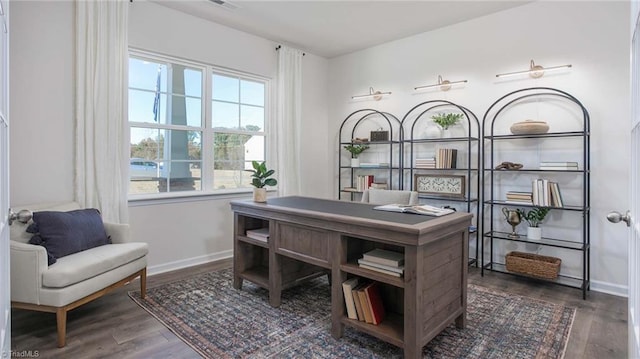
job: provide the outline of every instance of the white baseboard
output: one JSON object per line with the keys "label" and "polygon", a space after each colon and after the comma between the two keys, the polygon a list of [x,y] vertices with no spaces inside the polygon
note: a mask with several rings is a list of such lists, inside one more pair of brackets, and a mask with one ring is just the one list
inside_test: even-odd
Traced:
{"label": "white baseboard", "polygon": [[221,252],[213,253],[201,256],[189,258],[171,262],[158,265],[151,266],[147,268],[147,274],[149,276],[166,272],[172,271],[206,263],[219,260],[231,258],[233,257],[233,250],[227,250]]}
{"label": "white baseboard", "polygon": [[592,280],[590,286],[592,291],[600,292],[617,296],[628,298],[628,287],[621,285],[613,284],[606,282],[596,281]]}

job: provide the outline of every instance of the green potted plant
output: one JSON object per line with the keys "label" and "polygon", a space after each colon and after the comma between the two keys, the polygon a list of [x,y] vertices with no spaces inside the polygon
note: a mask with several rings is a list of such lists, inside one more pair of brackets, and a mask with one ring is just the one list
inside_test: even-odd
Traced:
{"label": "green potted plant", "polygon": [[359,167],[359,161],[358,156],[367,149],[370,147],[368,145],[360,144],[349,144],[343,147],[350,152],[352,157],[351,162],[351,167]]}
{"label": "green potted plant", "polygon": [[519,214],[520,212],[521,217],[525,219],[529,225],[527,231],[527,235],[528,239],[533,240],[537,240],[541,239],[541,230],[540,225],[550,210],[549,208],[543,207],[535,207],[528,211],[518,209]]}
{"label": "green potted plant", "polygon": [[265,162],[260,163],[256,161],[252,161],[252,165],[253,169],[245,170],[252,173],[252,181],[251,183],[254,187],[253,198],[255,202],[266,202],[266,190],[265,186],[273,186],[277,185],[277,180],[271,177],[276,171],[267,169]]}
{"label": "green potted plant", "polygon": [[442,128],[443,132],[443,137],[449,137],[450,135],[448,129],[452,126],[458,123],[458,122],[464,115],[461,113],[438,113],[431,117],[434,122]]}

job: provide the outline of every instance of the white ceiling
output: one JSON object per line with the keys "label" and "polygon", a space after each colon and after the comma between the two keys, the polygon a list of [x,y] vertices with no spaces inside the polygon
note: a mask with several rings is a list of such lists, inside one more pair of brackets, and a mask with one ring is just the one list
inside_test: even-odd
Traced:
{"label": "white ceiling", "polygon": [[380,44],[522,5],[530,1],[523,0],[497,1],[472,0],[468,1],[374,1],[363,0],[351,1],[251,1],[231,0],[224,5],[219,5],[210,0],[151,0],[167,7],[303,50],[327,58],[338,56]]}

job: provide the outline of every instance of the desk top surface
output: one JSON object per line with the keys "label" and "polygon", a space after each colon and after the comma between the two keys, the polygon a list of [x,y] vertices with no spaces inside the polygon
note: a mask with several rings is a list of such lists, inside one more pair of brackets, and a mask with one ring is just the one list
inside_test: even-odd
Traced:
{"label": "desk top surface", "polygon": [[399,213],[386,211],[374,210],[375,205],[357,202],[338,201],[307,197],[291,196],[283,197],[269,198],[266,205],[324,213],[335,215],[339,215],[362,218],[364,219],[406,224],[407,225],[413,225],[444,217],[437,217],[404,213]]}

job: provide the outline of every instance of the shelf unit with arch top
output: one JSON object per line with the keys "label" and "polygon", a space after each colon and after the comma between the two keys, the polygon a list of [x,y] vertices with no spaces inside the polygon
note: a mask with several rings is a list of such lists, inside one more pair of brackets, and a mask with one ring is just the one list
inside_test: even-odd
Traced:
{"label": "shelf unit with arch top", "polygon": [[[338,199],[351,201],[360,200],[365,188],[358,187],[358,178],[364,176],[372,176],[375,182],[386,182],[386,189],[401,189],[402,175],[401,169],[402,159],[401,145],[402,141],[402,135],[401,124],[397,117],[389,113],[371,109],[360,109],[349,114],[342,122],[339,132],[338,165]],[[359,167],[352,167],[350,153],[343,147],[357,144],[361,144],[370,147],[359,155],[360,163]],[[384,140],[371,141],[370,135],[372,131],[383,132],[388,132],[388,138]],[[366,141],[355,140],[364,138]]]}
{"label": "shelf unit with arch top", "polygon": [[[501,97],[492,104],[483,116],[482,143],[483,148],[482,171],[483,203],[480,216],[484,219],[482,241],[488,248],[488,260],[482,250],[482,275],[487,270],[528,277],[532,275],[507,269],[506,257],[507,251],[534,252],[547,256],[560,257],[562,261],[556,279],[533,277],[556,284],[581,289],[584,300],[590,288],[590,119],[588,111],[577,98],[565,91],[548,87],[533,87],[513,91]],[[504,208],[528,211],[536,207],[550,209],[542,225],[542,239],[533,239],[522,233],[511,235],[511,226],[507,225],[502,212]],[[541,204],[512,202],[505,198],[508,191],[530,192],[532,196],[541,191],[532,187],[542,179],[557,186],[557,200],[549,200],[548,196],[539,197],[548,199]],[[509,125],[522,120],[525,115],[548,121],[549,131],[542,133],[511,133]],[[511,163],[514,158],[523,163],[520,169],[507,170],[496,167],[506,160]],[[564,163],[576,163],[577,167],[571,166],[544,167],[543,162]],[[549,186],[542,186],[543,193],[550,193]],[[527,222],[523,218],[521,223],[526,226]],[[515,230],[522,232],[522,225]]]}
{"label": "shelf unit with arch top", "polygon": [[[480,222],[479,218],[480,170],[480,128],[477,116],[468,108],[447,100],[432,100],[417,104],[404,115],[401,124],[404,132],[402,136],[402,188],[408,190],[419,190],[415,181],[416,177],[426,175],[432,178],[457,178],[464,177],[464,187],[459,195],[452,196],[447,194],[427,193],[419,193],[420,201],[437,206],[448,206],[460,211],[465,211],[474,214],[473,224],[470,228],[470,244],[474,244],[475,251],[475,258],[471,255],[468,263],[477,265],[481,248],[477,235]],[[440,149],[456,149],[455,167],[451,168],[427,168],[423,165],[417,164],[416,160],[422,158],[435,158]],[[462,114],[458,124],[452,126],[450,137],[443,137],[436,131],[439,127],[432,120],[432,116],[443,112]]]}

